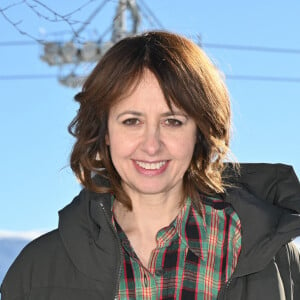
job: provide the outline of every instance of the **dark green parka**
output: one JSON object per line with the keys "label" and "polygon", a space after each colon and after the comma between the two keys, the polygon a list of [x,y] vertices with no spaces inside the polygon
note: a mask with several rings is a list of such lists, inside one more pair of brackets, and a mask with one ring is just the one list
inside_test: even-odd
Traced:
{"label": "dark green parka", "polygon": [[[2,300],[82,300],[113,300],[117,292],[121,258],[121,249],[119,241],[111,224],[110,195],[102,195],[83,190],[71,203],[60,212],[59,228],[35,240],[26,246],[10,268],[1,286]],[[300,270],[299,251],[290,243],[293,238],[300,235],[300,184],[292,168],[288,166],[279,164],[241,164],[241,175],[236,175],[228,169],[226,177],[230,177],[234,187],[230,188],[224,196],[224,201],[230,202],[240,218],[242,226],[242,249],[237,266],[230,280],[224,284],[217,299],[244,300],[300,300]]]}

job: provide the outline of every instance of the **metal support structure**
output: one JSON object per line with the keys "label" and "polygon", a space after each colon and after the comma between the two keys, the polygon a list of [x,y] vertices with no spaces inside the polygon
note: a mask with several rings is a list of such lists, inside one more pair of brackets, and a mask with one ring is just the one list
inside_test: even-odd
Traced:
{"label": "metal support structure", "polygon": [[[77,44],[74,42],[74,38],[69,41],[64,43],[54,42],[44,43],[43,53],[40,58],[51,66],[58,66],[62,69],[64,65],[73,65],[77,66],[81,63],[86,62],[97,62],[112,45],[124,37],[137,34],[141,19],[139,9],[135,0],[119,0],[113,22],[111,39],[105,42],[89,41],[83,44]],[[73,70],[68,76],[59,76],[59,82],[65,85],[72,87],[80,86],[83,81],[81,75],[76,75]],[[93,18],[102,9],[97,9],[92,15]],[[127,28],[127,21],[133,24],[131,29]],[[105,3],[102,3],[99,8],[102,8]],[[80,32],[84,29],[80,28]],[[129,16],[126,15],[128,11]]]}
{"label": "metal support structure", "polygon": [[[116,15],[114,21],[114,26],[112,37],[112,41],[115,42],[129,35],[136,34],[138,31],[138,27],[140,23],[140,14],[135,0],[120,0],[117,8]],[[127,22],[126,13],[127,9],[130,11],[133,25],[132,26],[131,31],[128,32],[127,27]]]}

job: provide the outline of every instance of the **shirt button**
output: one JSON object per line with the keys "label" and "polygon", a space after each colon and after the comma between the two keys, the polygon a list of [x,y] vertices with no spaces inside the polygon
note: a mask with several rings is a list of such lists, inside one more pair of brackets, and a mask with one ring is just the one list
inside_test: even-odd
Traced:
{"label": "shirt button", "polygon": [[144,286],[147,287],[148,287],[148,280],[146,274],[144,274]]}
{"label": "shirt button", "polygon": [[159,277],[163,275],[164,272],[163,269],[158,269],[155,271],[155,275]]}

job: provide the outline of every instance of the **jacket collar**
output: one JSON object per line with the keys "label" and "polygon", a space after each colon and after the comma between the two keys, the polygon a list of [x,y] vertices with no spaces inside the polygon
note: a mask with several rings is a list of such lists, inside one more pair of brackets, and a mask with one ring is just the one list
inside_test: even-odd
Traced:
{"label": "jacket collar", "polygon": [[110,194],[95,194],[84,189],[71,203],[59,212],[59,231],[62,241],[70,259],[80,272],[84,273],[87,277],[101,281],[105,278],[107,283],[108,277],[112,277],[108,280],[113,283],[116,279],[121,259],[119,242],[111,225],[110,220],[108,205],[110,205]]}

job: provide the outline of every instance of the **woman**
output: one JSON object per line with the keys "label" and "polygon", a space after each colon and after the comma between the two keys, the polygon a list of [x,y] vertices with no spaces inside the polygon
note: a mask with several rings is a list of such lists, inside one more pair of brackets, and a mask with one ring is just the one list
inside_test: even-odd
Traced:
{"label": "woman", "polygon": [[300,190],[299,181],[290,167],[282,165],[241,165],[240,172],[233,166],[223,164],[229,152],[230,124],[230,104],[228,94],[219,73],[201,49],[184,37],[165,32],[149,32],[138,36],[126,38],[115,45],[106,53],[86,81],[81,92],[75,98],[80,104],[80,110],[68,129],[77,138],[71,157],[71,167],[85,188],[60,214],[59,227],[28,245],[12,265],[2,285],[2,300],[33,299],[204,299],[271,299],[300,299],[300,274],[299,253],[289,242],[300,233]]}

